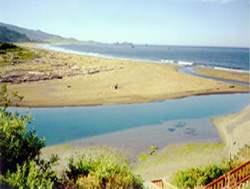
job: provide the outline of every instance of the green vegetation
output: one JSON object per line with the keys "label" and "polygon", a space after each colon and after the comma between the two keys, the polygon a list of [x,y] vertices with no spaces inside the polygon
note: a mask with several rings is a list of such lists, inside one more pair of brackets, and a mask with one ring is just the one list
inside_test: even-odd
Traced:
{"label": "green vegetation", "polygon": [[37,54],[27,49],[22,48],[10,43],[1,43],[0,41],[0,65],[3,65],[13,63],[11,64],[21,63],[22,61],[31,59],[37,56]]}
{"label": "green vegetation", "polygon": [[151,155],[155,153],[155,152],[158,148],[158,147],[151,145],[149,148],[148,153]]}
{"label": "green vegetation", "polygon": [[222,161],[220,164],[214,164],[202,167],[192,167],[184,171],[178,171],[173,175],[170,182],[180,188],[191,188],[203,186],[208,184],[214,180],[225,174],[231,170],[237,167],[241,164],[242,164],[242,160],[248,160],[250,157],[250,147],[249,145],[245,145],[241,148],[240,148],[238,153],[232,158],[231,159]]}
{"label": "green vegetation", "polygon": [[204,186],[211,182],[215,179],[218,178],[229,171],[230,169],[230,167],[225,165],[210,165],[205,167],[199,168],[200,167],[192,168],[187,169],[189,170],[183,171],[177,171],[174,175],[171,181],[171,183],[175,185],[179,188],[193,188],[199,186]]}
{"label": "green vegetation", "polygon": [[140,154],[138,158],[139,161],[146,161],[150,156],[147,154]]}
{"label": "green vegetation", "polygon": [[48,161],[40,160],[42,161],[36,161],[32,160],[30,161],[26,161],[21,167],[18,163],[17,166],[17,170],[16,172],[12,172],[8,171],[5,177],[1,176],[0,177],[0,185],[7,187],[16,188],[48,188],[48,189],[57,187],[61,186],[60,181],[57,176],[57,172],[53,170],[52,169],[52,165],[56,164],[57,160],[57,158],[52,157],[52,159]]}
{"label": "green vegetation", "polygon": [[52,168],[57,164],[59,159],[57,155],[53,155],[49,160],[40,159],[39,156],[44,145],[45,139],[39,139],[36,134],[34,129],[28,130],[26,128],[31,122],[31,115],[21,115],[16,112],[14,113],[7,111],[8,107],[15,102],[22,99],[16,92],[9,96],[6,85],[2,85],[0,96],[0,163],[0,188],[98,188],[143,188],[143,181],[140,176],[134,175],[131,171],[130,167],[118,156],[108,155],[109,154],[92,156],[90,154],[78,156],[78,158],[71,157],[68,164],[68,168],[60,178],[57,171]]}
{"label": "green vegetation", "polygon": [[139,155],[138,160],[141,161],[145,161],[151,156],[149,155],[153,155],[156,151],[158,148],[158,147],[151,145],[147,151],[148,154],[144,154],[144,153]]}
{"label": "green vegetation", "polygon": [[94,156],[90,154],[82,155],[75,159],[72,156],[69,160],[69,169],[70,170],[66,171],[67,179],[66,184],[72,186],[82,188],[86,187],[106,188],[114,187],[115,188],[143,188],[143,183],[142,179],[138,176],[134,175],[128,165],[122,162],[119,157],[112,155],[107,154],[103,155]]}
{"label": "green vegetation", "polygon": [[21,48],[15,45],[10,43],[6,43],[0,42],[0,54],[6,54],[7,52],[20,51],[21,49]]}

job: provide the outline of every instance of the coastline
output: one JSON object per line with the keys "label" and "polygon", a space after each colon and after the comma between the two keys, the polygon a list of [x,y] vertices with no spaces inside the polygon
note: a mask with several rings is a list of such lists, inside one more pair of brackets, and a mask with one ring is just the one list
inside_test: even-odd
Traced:
{"label": "coastline", "polygon": [[[56,45],[60,45],[67,44],[65,45],[76,44],[80,44],[78,43],[60,43],[56,44],[42,44],[32,45],[32,47],[52,51],[58,52],[65,53],[80,55],[87,56],[104,58],[120,60],[124,60],[140,62],[154,63],[161,64],[165,64],[175,66],[192,66],[200,68],[207,69],[222,71],[226,71],[240,73],[250,73],[250,71],[241,69],[233,68],[222,67],[206,65],[206,64],[197,63],[196,61],[192,62],[186,61],[177,60],[179,61],[168,59],[155,60],[151,59],[140,59],[124,57],[117,57],[110,55],[101,54],[97,53],[85,52],[74,50],[67,49],[63,47]],[[216,48],[214,47],[206,47],[209,48]],[[220,48],[226,48],[224,47],[217,47]],[[105,44],[99,44],[102,45],[107,45]],[[157,45],[152,45],[155,46],[159,46]],[[185,47],[189,47],[187,46],[182,46]],[[142,46],[144,45],[140,45],[138,46]],[[82,44],[85,45],[85,43]],[[203,48],[205,47],[200,47]]]}
{"label": "coastline", "polygon": [[10,92],[17,91],[24,96],[24,100],[20,104],[21,107],[53,107],[76,106],[104,105],[115,104],[124,104],[150,102],[155,101],[168,99],[181,98],[190,96],[214,94],[239,93],[249,93],[249,87],[231,84],[219,81],[197,77],[177,72],[179,67],[171,65],[142,62],[94,57],[49,51],[31,47],[26,44],[25,46],[37,53],[39,57],[22,64],[13,66],[5,66],[4,73],[18,74],[23,73],[29,76],[29,73],[44,74],[57,74],[61,76],[61,79],[43,80],[13,84],[9,84],[8,88]]}

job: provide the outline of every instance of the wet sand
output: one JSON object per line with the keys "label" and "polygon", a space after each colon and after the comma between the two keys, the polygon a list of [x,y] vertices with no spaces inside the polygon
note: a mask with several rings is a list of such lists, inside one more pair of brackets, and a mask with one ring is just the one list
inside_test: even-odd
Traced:
{"label": "wet sand", "polygon": [[68,143],[67,144],[71,147],[77,148],[82,147],[105,147],[120,148],[128,150],[133,152],[135,156],[139,155],[140,153],[144,153],[148,150],[151,145],[156,146],[160,150],[164,149],[167,146],[175,144],[191,142],[199,141],[208,142],[222,142],[219,136],[215,127],[211,123],[209,119],[189,119],[187,120],[178,120],[165,122],[159,125],[145,126],[137,128],[128,129],[124,131],[114,132],[109,134],[105,134],[98,136],[75,141]]}

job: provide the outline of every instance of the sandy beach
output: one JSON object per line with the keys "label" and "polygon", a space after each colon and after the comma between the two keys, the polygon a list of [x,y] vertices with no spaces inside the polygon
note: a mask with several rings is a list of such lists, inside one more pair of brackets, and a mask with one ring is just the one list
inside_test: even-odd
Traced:
{"label": "sandy beach", "polygon": [[1,73],[2,77],[7,77],[17,75],[24,80],[28,78],[33,78],[49,76],[51,79],[42,79],[37,81],[27,82],[22,82],[9,84],[8,88],[10,92],[17,91],[25,97],[19,106],[34,107],[72,106],[134,103],[148,102],[158,100],[186,97],[186,96],[227,93],[249,92],[249,87],[231,84],[219,81],[197,77],[178,72],[176,66],[152,63],[102,58],[63,53],[43,50],[26,45],[32,52],[38,55],[34,58],[15,65],[7,65],[2,68]]}
{"label": "sandy beach", "polygon": [[227,145],[226,152],[228,156],[233,155],[237,153],[239,148],[242,148],[245,144],[250,145],[250,139],[249,135],[250,131],[250,106],[248,106],[241,110],[241,111],[231,115],[220,117],[217,118],[213,120],[213,124],[217,127],[218,131]]}
{"label": "sandy beach", "polygon": [[249,73],[241,72],[227,71],[214,69],[196,68],[195,67],[195,71],[199,73],[204,75],[222,79],[236,81],[250,84],[250,75]]}

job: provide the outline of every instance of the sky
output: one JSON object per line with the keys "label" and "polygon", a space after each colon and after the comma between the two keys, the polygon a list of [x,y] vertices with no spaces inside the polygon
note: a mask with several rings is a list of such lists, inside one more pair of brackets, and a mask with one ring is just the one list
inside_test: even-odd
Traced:
{"label": "sky", "polygon": [[101,42],[110,43],[127,41],[137,44],[179,45],[198,46],[213,46],[236,47],[249,47],[249,0],[0,0],[0,22],[37,30],[60,35],[64,37],[73,37],[80,40],[93,40]]}

